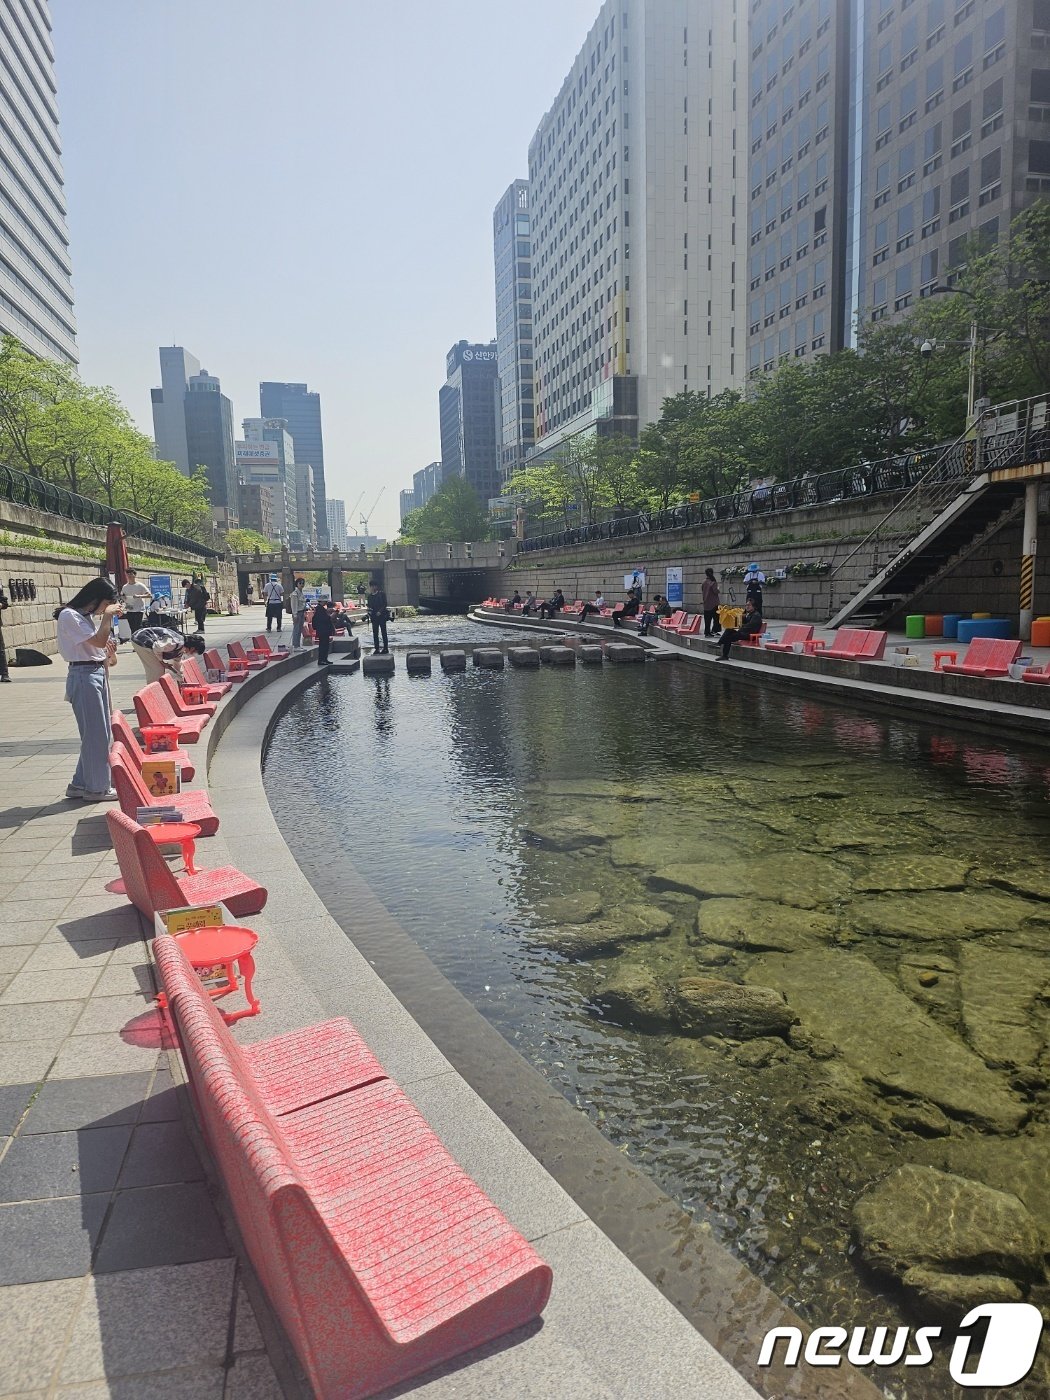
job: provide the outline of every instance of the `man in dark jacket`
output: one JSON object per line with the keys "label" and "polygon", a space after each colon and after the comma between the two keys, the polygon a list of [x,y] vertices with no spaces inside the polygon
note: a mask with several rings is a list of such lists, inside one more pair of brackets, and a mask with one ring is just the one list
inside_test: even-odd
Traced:
{"label": "man in dark jacket", "polygon": [[552,619],[555,613],[561,611],[565,606],[565,599],[562,591],[559,587],[549,600],[540,605],[539,612],[540,617],[546,619]]}
{"label": "man in dark jacket", "polygon": [[[369,592],[366,604],[372,628],[374,648],[373,654],[386,654],[388,650],[387,623],[389,615],[386,593],[375,581],[369,585]],[[380,634],[382,638],[382,647],[380,647]]]}
{"label": "man in dark jacket", "polygon": [[739,628],[730,628],[723,631],[719,639],[719,644],[721,648],[719,659],[729,659],[729,652],[733,644],[741,637],[754,635],[761,632],[763,625],[763,619],[761,613],[750,598],[745,602],[743,619]]}
{"label": "man in dark jacket", "polygon": [[185,593],[185,606],[194,613],[198,633],[204,630],[208,604],[210,597],[201,580],[195,576]]}
{"label": "man in dark jacket", "polygon": [[318,643],[318,666],[327,666],[329,659],[329,650],[336,623],[336,619],[330,601],[323,600],[318,602],[314,612],[311,624]]}

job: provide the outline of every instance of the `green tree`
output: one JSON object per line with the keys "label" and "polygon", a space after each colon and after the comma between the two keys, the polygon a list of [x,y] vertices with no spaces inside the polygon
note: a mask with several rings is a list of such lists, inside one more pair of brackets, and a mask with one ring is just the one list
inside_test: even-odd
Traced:
{"label": "green tree", "polygon": [[273,549],[273,544],[262,534],[254,530],[246,528],[236,528],[228,531],[225,538],[228,551],[237,555],[252,554],[257,549],[265,553],[270,553]]}
{"label": "green tree", "polygon": [[488,537],[489,529],[487,514],[474,490],[463,477],[454,476],[448,479],[424,507],[410,513],[402,524],[400,538],[408,542],[421,543],[442,543],[448,541],[482,541]]}

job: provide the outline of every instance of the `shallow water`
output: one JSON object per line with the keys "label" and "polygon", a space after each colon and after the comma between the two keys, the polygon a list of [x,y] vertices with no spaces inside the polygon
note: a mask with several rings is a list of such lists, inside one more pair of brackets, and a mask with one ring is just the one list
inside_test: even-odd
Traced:
{"label": "shallow water", "polygon": [[[833,707],[676,664],[440,675],[424,678],[332,677],[311,688],[277,726],[266,764],[267,793],[284,830],[320,892],[338,893],[339,862],[368,842],[360,869],[378,896],[450,979],[540,1071],[813,1324],[869,1325],[932,1320],[864,1270],[850,1236],[855,1198],[903,1162],[939,1167],[1018,1195],[1050,1238],[1045,988],[1050,990],[1050,878],[1042,875],[1050,815],[1050,755]],[[670,990],[699,975],[783,990],[802,1028],[749,1041],[687,1031]],[[522,635],[453,618],[393,624],[392,647],[474,645]],[[646,978],[659,1010],[650,1030],[624,1025],[623,999],[605,1000],[626,975]],[[957,1392],[941,1372],[896,1369],[875,1378],[894,1396],[940,1396]],[[1047,1394],[1044,1368],[1011,1395]]]}

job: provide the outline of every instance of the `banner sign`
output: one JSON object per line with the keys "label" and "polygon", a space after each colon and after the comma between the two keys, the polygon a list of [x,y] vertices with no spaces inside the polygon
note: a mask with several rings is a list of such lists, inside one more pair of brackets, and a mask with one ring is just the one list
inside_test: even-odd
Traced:
{"label": "banner sign", "polygon": [[681,605],[684,601],[683,569],[679,567],[666,567],[666,598],[668,603],[672,605]]}

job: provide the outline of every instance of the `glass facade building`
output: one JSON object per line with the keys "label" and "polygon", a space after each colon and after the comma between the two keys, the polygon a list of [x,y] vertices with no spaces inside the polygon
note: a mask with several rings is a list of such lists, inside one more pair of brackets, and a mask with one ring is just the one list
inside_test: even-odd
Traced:
{"label": "glass facade building", "polygon": [[49,6],[45,0],[0,0],[0,61],[4,67],[0,87],[0,331],[12,335],[29,350],[43,358],[74,364],[78,361],[66,207]]}
{"label": "glass facade building", "polygon": [[210,488],[210,501],[213,518],[222,523],[235,524],[239,517],[239,503],[238,478],[231,402],[221,391],[220,381],[203,370],[190,378],[184,400],[186,442],[191,473],[199,466],[206,467]]}
{"label": "glass facade building", "polygon": [[284,419],[293,440],[296,463],[309,463],[313,468],[314,522],[317,544],[323,548],[329,547],[327,518],[323,436],[319,393],[308,391],[308,386],[302,383],[262,382],[260,386],[260,413],[263,418]]}
{"label": "glass facade building", "polygon": [[471,344],[464,340],[452,347],[446,359],[447,380],[439,392],[442,482],[455,475],[463,477],[474,489],[483,507],[500,492],[500,448],[499,431],[500,393],[496,342]]}
{"label": "glass facade building", "polygon": [[522,465],[534,442],[534,407],[531,249],[528,181],[518,180],[509,187],[493,213],[493,242],[495,273],[497,365],[500,383],[500,465],[503,484]]}

